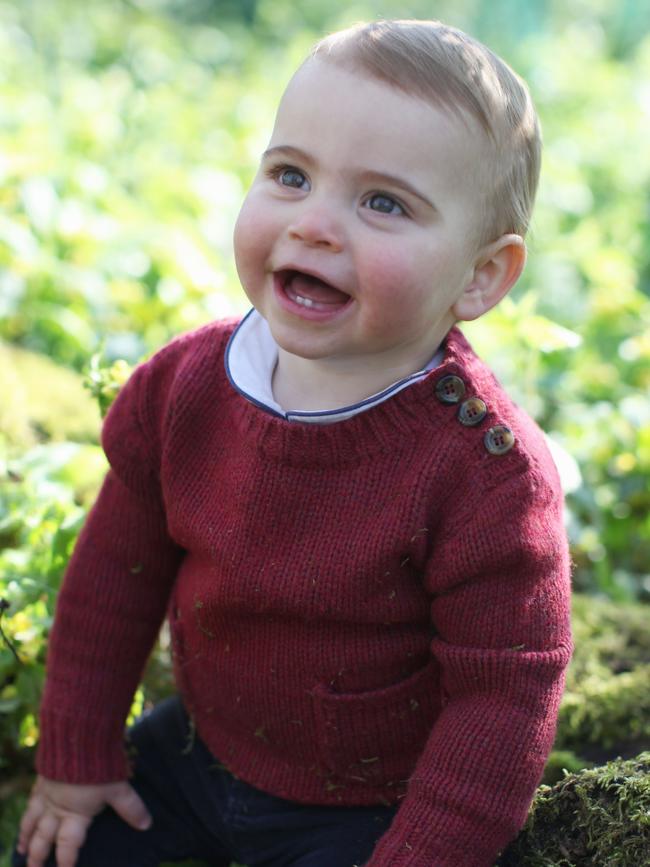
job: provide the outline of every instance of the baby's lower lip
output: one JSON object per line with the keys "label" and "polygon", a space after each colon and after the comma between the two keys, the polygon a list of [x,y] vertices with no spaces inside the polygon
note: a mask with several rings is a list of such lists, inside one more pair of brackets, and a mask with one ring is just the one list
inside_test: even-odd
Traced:
{"label": "baby's lower lip", "polygon": [[348,308],[351,298],[344,302],[328,302],[306,297],[295,291],[286,282],[282,274],[277,272],[272,275],[275,294],[282,308],[301,318],[316,321],[321,321],[335,318]]}

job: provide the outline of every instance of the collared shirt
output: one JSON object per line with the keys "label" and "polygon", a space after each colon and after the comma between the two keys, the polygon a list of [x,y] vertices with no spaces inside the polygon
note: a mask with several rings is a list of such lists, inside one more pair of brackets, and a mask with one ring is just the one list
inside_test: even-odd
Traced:
{"label": "collared shirt", "polygon": [[231,383],[236,390],[252,403],[269,412],[290,421],[324,424],[345,420],[386,400],[423,377],[432,369],[439,365],[443,358],[443,351],[440,347],[426,366],[363,400],[346,406],[316,411],[305,411],[297,409],[286,410],[278,404],[273,395],[272,378],[278,357],[278,348],[266,320],[253,308],[241,321],[232,335],[227,347],[225,357],[226,372]]}

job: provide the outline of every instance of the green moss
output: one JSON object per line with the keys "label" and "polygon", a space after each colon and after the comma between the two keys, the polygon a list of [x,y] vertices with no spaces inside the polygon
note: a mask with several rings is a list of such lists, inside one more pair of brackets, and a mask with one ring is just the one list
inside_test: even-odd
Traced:
{"label": "green moss", "polygon": [[71,440],[79,442],[96,441],[100,426],[100,418],[97,405],[83,384],[83,378],[73,371],[56,364],[46,357],[23,349],[0,342],[0,431],[10,443],[24,449],[42,440]]}
{"label": "green moss", "polygon": [[577,754],[569,750],[554,750],[551,754],[546,765],[542,782],[546,785],[551,785],[563,779],[566,772],[575,773],[593,766],[591,762],[586,762],[584,758]]}
{"label": "green moss", "polygon": [[650,662],[650,607],[642,604],[614,604],[611,600],[584,594],[575,594],[572,601],[573,629],[576,648],[567,683],[570,687],[586,675],[596,672],[606,672],[615,674],[633,669],[636,665]]}
{"label": "green moss", "polygon": [[603,766],[569,775],[552,787],[540,786],[526,824],[520,835],[505,851],[497,862],[498,867],[614,867],[639,867],[650,862],[650,753],[643,753],[635,759],[610,762]]}
{"label": "green moss", "polygon": [[567,686],[560,710],[555,748],[551,755],[524,830],[497,864],[507,867],[637,867],[650,861],[650,752],[642,752],[638,758],[605,762],[619,755],[628,756],[650,749],[650,614],[649,606],[612,604],[609,600],[577,594],[573,600],[573,627],[576,650],[567,675]]}
{"label": "green moss", "polygon": [[557,742],[565,749],[579,750],[587,745],[597,745],[606,749],[627,742],[636,742],[642,739],[650,740],[650,665],[643,665],[632,671],[606,677],[594,676],[587,677],[576,689],[566,691],[560,711]]}
{"label": "green moss", "polygon": [[555,748],[604,761],[617,755],[633,755],[644,749],[650,749],[650,692],[647,688],[650,678],[650,609],[643,605],[613,605],[609,600],[577,595],[573,602],[573,627],[576,650],[567,675],[567,686],[560,710]]}

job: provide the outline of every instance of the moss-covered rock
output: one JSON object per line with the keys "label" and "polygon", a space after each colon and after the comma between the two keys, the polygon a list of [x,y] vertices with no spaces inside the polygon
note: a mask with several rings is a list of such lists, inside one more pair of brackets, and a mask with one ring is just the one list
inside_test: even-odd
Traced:
{"label": "moss-covered rock", "polygon": [[577,594],[573,601],[574,656],[567,674],[567,684],[560,710],[555,748],[546,767],[543,786],[538,789],[525,829],[497,863],[503,867],[639,867],[650,863],[650,690],[650,608],[639,604],[615,604],[610,600]]}
{"label": "moss-covered rock", "polygon": [[566,685],[571,688],[588,675],[602,672],[615,674],[632,670],[636,665],[650,663],[650,607],[637,603],[616,603],[606,598],[581,594],[574,594],[572,605],[572,621],[576,648]]}
{"label": "moss-covered rock", "polygon": [[551,785],[563,779],[567,773],[575,773],[585,769],[593,767],[594,763],[590,761],[570,750],[554,750],[551,754],[544,770],[543,783],[546,785]]}
{"label": "moss-covered rock", "polygon": [[643,753],[635,759],[613,761],[603,766],[568,775],[553,787],[540,786],[526,824],[520,835],[505,851],[497,862],[498,867],[639,867],[650,864],[650,753]]}
{"label": "moss-covered rock", "polygon": [[596,747],[606,751],[614,747],[620,752],[621,745],[632,744],[635,753],[639,742],[650,740],[650,664],[638,666],[632,671],[605,677],[591,676],[565,694],[560,713],[558,738],[564,748],[582,752],[587,756],[593,754],[589,747]]}
{"label": "moss-covered rock", "polygon": [[[575,771],[575,762],[582,760],[585,768],[592,762],[602,763],[618,756],[629,758],[650,748],[650,607],[641,604],[617,605],[608,600],[577,594],[573,601],[573,627],[576,650],[567,675],[567,684],[560,710],[555,749],[574,754],[564,767]],[[549,771],[558,765],[558,756],[552,756]]]}

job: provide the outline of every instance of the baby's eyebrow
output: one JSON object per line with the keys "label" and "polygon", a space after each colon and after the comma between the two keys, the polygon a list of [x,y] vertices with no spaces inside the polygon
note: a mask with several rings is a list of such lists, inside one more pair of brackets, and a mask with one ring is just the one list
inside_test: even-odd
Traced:
{"label": "baby's eyebrow", "polygon": [[270,157],[281,155],[285,155],[296,158],[304,162],[312,163],[313,161],[307,152],[297,147],[289,145],[278,145],[269,148],[263,152],[262,159],[267,159]]}

